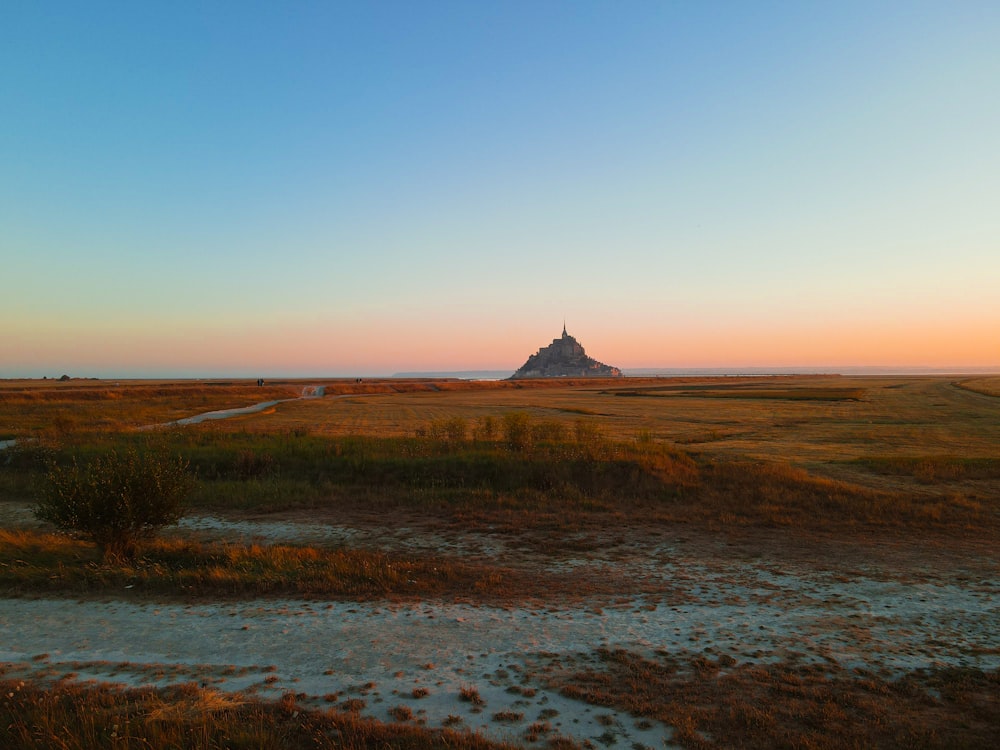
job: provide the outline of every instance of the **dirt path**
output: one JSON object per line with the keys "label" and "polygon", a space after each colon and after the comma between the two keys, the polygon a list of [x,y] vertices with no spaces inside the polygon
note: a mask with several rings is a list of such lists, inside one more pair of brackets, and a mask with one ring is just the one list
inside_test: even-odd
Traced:
{"label": "dirt path", "polygon": [[307,399],[323,398],[325,391],[325,386],[314,386],[304,386],[301,396],[286,399],[272,400],[248,406],[207,412],[161,424],[147,426],[140,429],[154,429],[164,427],[181,426],[201,423],[205,421],[217,420],[262,412],[279,404]]}

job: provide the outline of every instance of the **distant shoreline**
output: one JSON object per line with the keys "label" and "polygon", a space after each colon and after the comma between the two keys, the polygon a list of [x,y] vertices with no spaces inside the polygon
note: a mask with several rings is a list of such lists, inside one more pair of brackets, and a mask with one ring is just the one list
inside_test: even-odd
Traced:
{"label": "distant shoreline", "polygon": [[[995,366],[913,367],[889,366],[771,367],[679,367],[621,368],[625,378],[675,377],[729,377],[804,376],[977,376],[1000,375],[1000,364]],[[268,385],[288,381],[382,380],[393,379],[452,379],[494,381],[507,379],[514,373],[514,369],[504,370],[445,370],[396,372],[392,374],[364,373],[360,375],[348,373],[318,374],[313,371],[301,374],[294,373],[272,374],[264,379]],[[238,381],[253,381],[257,377],[240,373],[205,375],[170,373],[162,374],[136,373],[123,375],[91,375],[69,376],[66,382],[56,377],[44,378],[54,384],[78,384],[82,382],[133,381],[171,381],[212,382],[218,385],[234,384]],[[0,375],[0,382],[42,380],[42,376],[20,375]]]}
{"label": "distant shoreline", "polygon": [[981,375],[1000,374],[1000,367],[904,367],[882,366],[840,366],[838,367],[777,367],[711,368],[622,368],[626,377],[683,376],[800,375],[841,375],[848,376],[871,375],[948,375],[971,374]]}
{"label": "distant shoreline", "polygon": [[[755,367],[627,368],[622,368],[624,377],[684,377],[830,375],[856,376],[861,375],[979,375],[1000,374],[1000,367],[909,367],[874,366],[842,366],[838,367]],[[387,377],[405,379],[442,378],[453,378],[477,380],[500,380],[508,378],[513,374],[513,370],[470,370],[442,371],[419,371],[395,373]]]}

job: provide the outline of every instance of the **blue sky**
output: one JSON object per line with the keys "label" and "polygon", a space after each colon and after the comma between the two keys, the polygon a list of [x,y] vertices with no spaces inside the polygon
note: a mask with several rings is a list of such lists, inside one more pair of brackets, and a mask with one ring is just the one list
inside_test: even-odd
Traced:
{"label": "blue sky", "polygon": [[1000,365],[1000,94],[1000,4],[967,2],[767,3],[708,2],[102,3],[13,3],[0,11],[0,377],[54,375],[375,374],[424,369],[514,368],[561,330],[563,317],[591,354],[621,367]]}

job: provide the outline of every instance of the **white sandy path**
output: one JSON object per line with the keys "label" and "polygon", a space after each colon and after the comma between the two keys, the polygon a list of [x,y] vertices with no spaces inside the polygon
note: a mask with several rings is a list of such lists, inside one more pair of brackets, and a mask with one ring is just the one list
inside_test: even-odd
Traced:
{"label": "white sandy path", "polygon": [[[458,605],[399,605],[284,601],[195,606],[77,602],[61,600],[0,601],[0,659],[19,674],[55,669],[55,677],[70,671],[83,678],[138,684],[163,683],[195,679],[225,690],[250,690],[274,697],[287,690],[303,692],[321,702],[323,695],[355,687],[341,698],[363,695],[368,705],[363,713],[386,721],[390,708],[405,704],[435,726],[451,715],[462,716],[465,726],[499,739],[518,740],[525,729],[547,710],[558,714],[550,719],[555,731],[583,739],[608,734],[650,747],[663,747],[670,730],[661,726],[643,730],[633,718],[611,711],[593,708],[541,688],[530,698],[506,689],[521,682],[527,655],[584,651],[593,645],[632,642],[643,629],[640,618],[629,626],[625,611],[607,618],[575,612],[538,612]],[[475,687],[487,703],[481,711],[458,697],[465,686]],[[505,722],[491,718],[502,709],[523,714],[519,721]],[[245,674],[222,678],[228,666],[250,668]],[[419,700],[412,697],[413,689],[425,687],[430,695]],[[597,722],[598,715],[614,717],[612,725]],[[49,655],[44,661],[31,659],[42,652]],[[174,676],[174,665],[188,666]]]}
{"label": "white sandy path", "polygon": [[[446,604],[325,603],[288,600],[190,606],[56,600],[0,600],[0,658],[19,675],[50,670],[133,684],[197,679],[227,690],[258,689],[272,696],[289,689],[316,697],[368,683],[366,714],[385,720],[391,707],[406,704],[436,726],[452,713],[491,736],[514,739],[547,708],[560,712],[551,720],[557,731],[582,739],[594,739],[608,732],[624,742],[660,747],[670,735],[666,726],[642,731],[633,718],[566,699],[531,680],[537,694],[529,698],[506,690],[548,657],[574,658],[599,647],[626,648],[648,653],[660,649],[681,657],[730,655],[740,662],[796,661],[829,663],[875,670],[889,677],[909,670],[940,665],[1000,669],[1000,586],[986,581],[970,584],[910,584],[861,578],[845,582],[826,577],[779,574],[738,565],[725,577],[716,570],[691,570],[700,581],[696,603],[652,606],[640,598],[606,608],[532,609]],[[479,715],[457,698],[461,686],[477,687],[488,703]],[[504,724],[491,719],[500,709],[523,713],[522,721]],[[228,665],[250,668],[246,675],[222,675]],[[426,687],[431,695],[419,701],[410,696],[414,687]],[[613,716],[612,727],[595,720],[598,715]]]}

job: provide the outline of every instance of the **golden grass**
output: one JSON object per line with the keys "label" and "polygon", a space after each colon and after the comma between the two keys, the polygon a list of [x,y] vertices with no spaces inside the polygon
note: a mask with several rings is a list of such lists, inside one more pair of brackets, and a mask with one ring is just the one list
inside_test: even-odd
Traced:
{"label": "golden grass", "polygon": [[570,664],[547,668],[547,682],[567,696],[601,706],[612,707],[674,728],[673,742],[697,750],[735,746],[763,750],[776,747],[841,748],[847,747],[912,748],[993,748],[1000,729],[1000,673],[959,668],[919,671],[891,681],[857,670],[852,671],[829,665],[738,664],[729,656],[682,661],[665,653],[651,659],[623,650],[599,650],[600,667],[579,669]]}
{"label": "golden grass", "polygon": [[189,691],[182,691],[172,701],[151,701],[150,710],[146,717],[147,721],[154,722],[190,723],[208,714],[212,715],[222,712],[232,712],[246,704],[246,700],[242,695],[222,692],[217,690],[192,687]]}
{"label": "golden grass", "polygon": [[[632,379],[600,382],[563,380],[506,382],[434,381],[326,381],[327,398],[281,404],[273,414],[259,414],[212,424],[213,429],[288,432],[298,429],[317,435],[411,435],[428,423],[460,417],[470,422],[487,415],[496,418],[513,411],[526,411],[533,419],[563,422],[569,430],[577,419],[597,422],[609,438],[629,439],[646,430],[653,439],[693,446],[701,451],[753,457],[780,457],[803,461],[852,459],[873,451],[881,455],[917,455],[929,452],[972,457],[994,455],[1000,438],[995,405],[974,396],[966,389],[979,388],[985,393],[1000,384],[1000,378],[964,379],[957,388],[954,379],[939,377],[814,377]],[[44,404],[57,403],[74,413],[72,424],[82,429],[94,430],[116,424],[156,422],[196,414],[209,409],[242,406],[280,396],[297,395],[307,381],[278,383],[261,390],[251,384],[123,383],[119,390],[103,382],[87,387],[0,382],[0,432],[24,434],[52,428],[55,415]],[[683,398],[619,398],[616,393],[635,391],[682,394]],[[860,395],[860,400],[826,400]],[[798,394],[803,398],[776,398],[781,395]],[[738,397],[721,399],[726,392]]]}
{"label": "golden grass", "polygon": [[[616,397],[618,391],[595,384],[556,383],[544,388],[512,388],[493,383],[469,384],[468,389],[373,394],[283,404],[274,415],[256,415],[239,423],[219,423],[220,429],[282,431],[302,428],[315,435],[411,435],[429,423],[459,417],[471,422],[482,416],[502,417],[506,412],[523,411],[536,419],[564,422],[569,429],[579,418],[598,422],[610,438],[629,439],[645,428],[655,439],[694,445],[713,451],[732,452],[727,442],[734,434],[744,443],[760,442],[755,454],[787,455],[787,447],[803,446],[792,454],[810,458],[818,454],[809,448],[821,441],[827,454],[857,454],[861,443],[872,441],[899,448],[927,448],[927,435],[960,439],[981,456],[994,448],[1000,427],[972,423],[995,411],[995,407],[978,402],[944,378],[869,378],[808,379],[808,389],[846,393],[865,392],[862,400],[841,402],[810,399],[733,398],[723,402],[713,393],[732,379],[703,379],[689,383],[684,398],[633,399]],[[802,390],[804,386],[794,377],[747,381],[741,390],[749,394],[765,385],[773,392]],[[657,382],[636,380],[627,390]],[[702,396],[695,386],[713,388]]]}
{"label": "golden grass", "polygon": [[981,377],[962,380],[957,383],[959,387],[979,394],[997,397],[1000,397],[1000,376],[992,376],[990,377]]}
{"label": "golden grass", "polygon": [[110,382],[104,381],[0,381],[0,436],[22,437],[59,436],[80,432],[87,433],[130,429],[167,422],[204,412],[245,406],[265,401],[293,398],[301,395],[301,386],[278,385],[259,388],[252,384],[139,381]]}
{"label": "golden grass", "polygon": [[795,384],[781,388],[763,387],[757,383],[734,385],[718,384],[713,386],[695,385],[650,386],[634,388],[621,388],[609,389],[608,392],[620,397],[701,398],[720,398],[804,401],[860,401],[866,396],[866,388],[816,387]]}
{"label": "golden grass", "polygon": [[[536,381],[527,383],[413,379],[377,379],[360,382],[349,379],[268,380],[265,387],[258,387],[253,380],[73,380],[68,381],[50,380],[0,380],[0,439],[46,435],[65,436],[69,434],[129,429],[164,423],[210,411],[247,406],[266,401],[294,398],[301,395],[305,386],[322,385],[330,399],[408,394],[500,391],[545,390],[588,382],[591,386],[607,381]],[[273,416],[279,410],[269,410],[257,416]],[[240,416],[229,422],[239,423],[248,418]]]}
{"label": "golden grass", "polygon": [[299,704],[297,695],[288,692],[280,701],[270,702],[222,694],[194,683],[163,689],[146,688],[125,690],[108,687],[87,687],[64,682],[48,685],[0,679],[0,736],[5,750],[36,750],[40,748],[58,748],[62,750],[93,750],[97,748],[124,750],[183,748],[252,748],[264,750],[297,750],[301,748],[356,750],[391,748],[411,749],[452,748],[459,750],[488,750],[514,747],[508,744],[489,741],[477,734],[446,729],[430,729],[410,723],[384,723],[359,717],[355,711],[317,710]]}
{"label": "golden grass", "polygon": [[[545,387],[501,387],[492,383],[470,384],[463,389],[371,395],[284,404],[272,415],[250,417],[238,423],[221,423],[218,429],[262,432],[285,431],[318,435],[412,436],[430,424],[462,418],[471,426],[487,417],[499,420],[506,412],[525,411],[533,420],[560,423],[570,435],[579,421],[591,425],[611,440],[645,439],[675,444],[704,457],[782,462],[875,488],[921,490],[921,483],[910,478],[872,471],[857,461],[872,456],[918,459],[928,457],[996,458],[1000,439],[1000,405],[962,388],[945,377],[776,377],[772,378],[630,379],[612,384],[547,382]],[[835,394],[838,399],[802,398],[718,397],[724,388],[732,392]],[[668,384],[684,397],[622,398],[616,392],[643,387],[661,388]],[[960,480],[953,489],[982,496],[1000,497],[1000,483],[970,484]]]}
{"label": "golden grass", "polygon": [[[899,496],[915,510],[903,514],[914,520],[954,517],[958,507],[972,523],[981,513],[990,518],[1000,511],[1000,478],[996,469],[1000,439],[1000,403],[967,389],[972,386],[988,389],[1000,378],[892,377],[792,377],[631,379],[599,382],[562,380],[502,382],[432,381],[326,381],[327,398],[283,403],[273,412],[185,428],[185,435],[219,438],[232,434],[243,448],[239,487],[215,487],[236,502],[241,488],[254,488],[242,479],[260,477],[259,490],[273,493],[273,508],[287,507],[296,497],[311,508],[333,493],[332,488],[299,486],[254,445],[254,435],[337,437],[351,436],[400,437],[435,434],[449,440],[452,433],[476,440],[489,420],[499,426],[508,414],[523,413],[536,425],[571,441],[583,433],[621,443],[675,445],[694,457],[700,466],[737,465],[749,471],[754,462],[768,466],[772,474],[795,469],[811,474],[807,499],[823,490],[817,480],[830,480],[860,488],[854,508],[864,510],[862,518],[888,518],[887,507]],[[129,384],[131,401],[144,404],[144,391],[157,409],[170,407],[172,416],[191,415],[205,406],[196,400],[215,390],[246,405],[257,400],[261,390],[252,385],[182,383]],[[116,423],[114,400],[82,400],[72,405],[82,436],[63,438],[62,442],[92,443],[107,422]],[[756,499],[760,488],[728,481],[733,490],[751,494],[727,500],[737,517],[748,517],[739,508],[767,509],[769,503]],[[31,386],[3,384],[0,394],[22,393],[21,401],[0,398],[0,433],[13,411],[27,407]],[[62,393],[108,390],[107,384],[57,386],[49,382],[39,392]],[[0,492],[23,497],[25,480],[0,478]],[[785,524],[790,514],[777,504],[765,523]],[[683,396],[628,398],[616,394],[638,390]],[[44,409],[30,413],[32,425],[52,428]],[[303,382],[273,385],[298,391]],[[689,520],[711,516],[691,506],[696,512]],[[676,504],[665,516],[678,519]],[[726,498],[714,495],[720,509]]]}
{"label": "golden grass", "polygon": [[[254,596],[322,596],[329,599],[424,598],[470,599],[491,602],[540,597],[580,586],[566,576],[537,574],[438,555],[405,556],[370,550],[332,550],[286,545],[204,544],[177,539],[152,540],[142,544],[134,562],[107,561],[93,544],[31,530],[0,530],[0,584],[9,595],[32,593],[82,594],[142,597],[220,598]],[[613,583],[589,585],[590,593],[612,594]]]}

